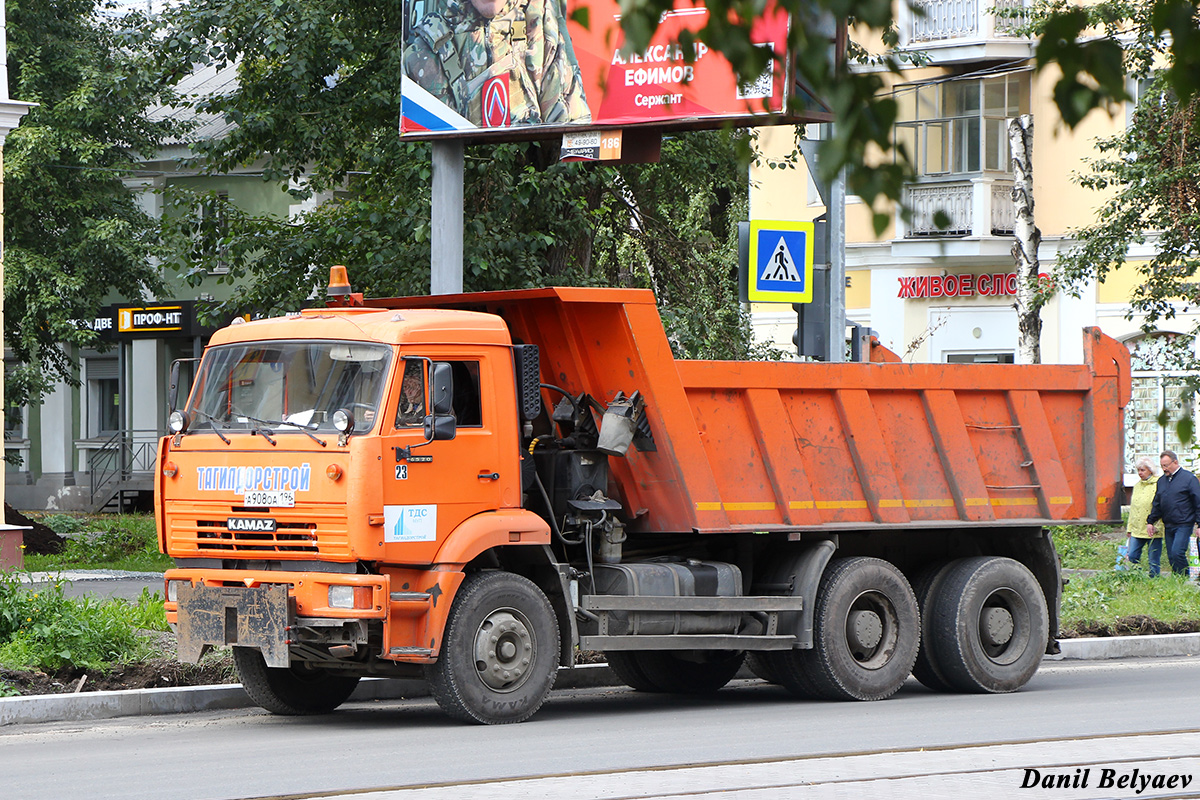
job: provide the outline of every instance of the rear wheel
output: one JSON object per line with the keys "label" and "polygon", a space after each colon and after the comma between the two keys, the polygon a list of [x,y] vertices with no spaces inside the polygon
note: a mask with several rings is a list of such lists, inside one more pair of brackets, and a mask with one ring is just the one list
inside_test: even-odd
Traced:
{"label": "rear wheel", "polygon": [[612,651],[605,654],[609,666],[618,679],[635,690],[645,692],[661,692],[668,691],[667,687],[660,686],[651,680],[642,668],[639,656],[643,653],[627,651]]}
{"label": "rear wheel", "polygon": [[776,654],[785,687],[802,696],[817,696],[829,699],[880,700],[895,694],[911,672],[919,648],[920,624],[916,599],[906,579],[894,565],[876,558],[852,557],[831,562],[821,579],[814,611],[813,648]]}
{"label": "rear wheel", "polygon": [[746,665],[754,675],[769,683],[778,684],[782,682],[773,660],[769,658],[770,652],[752,652],[747,654]]}
{"label": "rear wheel", "polygon": [[977,557],[955,562],[945,576],[934,600],[934,617],[932,621],[933,650],[939,667],[950,685],[958,691],[999,693],[1015,691],[1025,685],[1036,672],[1045,650],[1048,637],[1048,610],[1041,588],[1028,568],[1013,559],[1000,557]]}
{"label": "rear wheel", "polygon": [[292,716],[330,713],[347,700],[359,682],[359,677],[332,674],[315,669],[298,666],[283,668],[267,667],[260,650],[234,646],[233,651],[234,662],[243,687],[253,702],[274,714]]}
{"label": "rear wheel", "polygon": [[707,694],[721,689],[737,674],[745,660],[745,652],[699,650],[695,651],[615,651],[608,654],[610,666],[621,680],[636,690],[650,692],[694,694]]}
{"label": "rear wheel", "polygon": [[447,714],[463,721],[491,724],[515,723],[526,720],[540,708],[553,685],[557,673],[559,649],[559,630],[552,606],[540,589],[526,578],[506,572],[484,572],[467,576],[457,594],[446,625],[446,631],[439,659],[426,670],[432,696]]}
{"label": "rear wheel", "polygon": [[935,642],[931,628],[934,615],[933,605],[945,577],[953,565],[953,562],[939,562],[923,569],[912,584],[921,616],[921,639],[919,651],[911,673],[921,683],[932,690],[942,692],[949,691],[953,688],[944,675],[934,652]]}

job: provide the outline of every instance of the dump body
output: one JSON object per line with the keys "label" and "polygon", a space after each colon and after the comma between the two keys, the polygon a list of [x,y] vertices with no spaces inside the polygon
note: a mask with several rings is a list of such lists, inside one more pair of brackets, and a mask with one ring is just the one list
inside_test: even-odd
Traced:
{"label": "dump body", "polygon": [[698,361],[675,360],[649,290],[558,289],[373,301],[369,303],[472,309],[500,314],[517,340],[541,347],[543,380],[608,401],[619,391],[643,393],[657,449],[612,460],[611,471],[624,504],[644,531],[738,531],[947,527],[977,524],[1027,526],[1120,519],[1124,407],[1129,399],[1129,358],[1126,348],[1093,328],[1084,331],[1085,365],[843,364]]}

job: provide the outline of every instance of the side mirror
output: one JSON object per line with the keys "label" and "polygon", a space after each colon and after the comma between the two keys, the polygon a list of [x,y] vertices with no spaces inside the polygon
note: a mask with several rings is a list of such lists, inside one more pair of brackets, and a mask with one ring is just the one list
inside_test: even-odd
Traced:
{"label": "side mirror", "polygon": [[168,411],[172,412],[176,410],[178,402],[179,381],[182,363],[193,363],[199,361],[197,358],[175,359],[171,365],[168,390]]}
{"label": "side mirror", "polygon": [[430,385],[431,411],[434,416],[450,415],[452,411],[453,389],[453,381],[451,364],[444,362],[435,362],[431,364],[429,380]]}
{"label": "side mirror", "polygon": [[453,440],[456,435],[456,418],[451,414],[436,414],[424,417],[424,434],[427,441]]}

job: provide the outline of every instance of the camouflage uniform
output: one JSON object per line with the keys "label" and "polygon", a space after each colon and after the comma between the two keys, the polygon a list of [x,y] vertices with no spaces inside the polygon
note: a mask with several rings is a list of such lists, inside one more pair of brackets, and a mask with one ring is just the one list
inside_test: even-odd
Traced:
{"label": "camouflage uniform", "polygon": [[581,74],[567,30],[561,0],[507,0],[493,18],[484,18],[468,0],[442,0],[447,5],[426,15],[408,34],[403,57],[405,74],[474,124],[483,126],[483,86],[490,78],[507,73],[509,89],[509,125],[587,123],[592,120],[584,94]]}

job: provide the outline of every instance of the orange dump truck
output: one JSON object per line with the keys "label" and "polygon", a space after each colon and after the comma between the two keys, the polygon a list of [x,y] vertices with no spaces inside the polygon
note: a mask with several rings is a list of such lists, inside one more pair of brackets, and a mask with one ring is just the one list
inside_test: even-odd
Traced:
{"label": "orange dump truck", "polygon": [[180,658],[195,662],[209,646],[231,645],[242,681],[254,701],[277,714],[323,713],[345,701],[361,676],[425,677],[437,702],[455,718],[484,723],[518,722],[532,716],[579,649],[603,651],[618,678],[642,691],[704,693],[721,688],[743,665],[800,696],[871,700],[891,696],[911,674],[938,691],[1006,692],[1023,687],[1055,643],[1061,576],[1047,525],[1119,518],[1123,408],[1130,396],[1126,349],[1092,328],[1084,332],[1086,364],[1065,366],[909,365],[878,348],[871,364],[676,362],[649,291],[567,288],[363,301],[342,277],[332,281],[330,306],[228,327],[214,334],[160,450],[156,502],[161,547],[177,564],[166,576],[168,618],[178,631]]}

